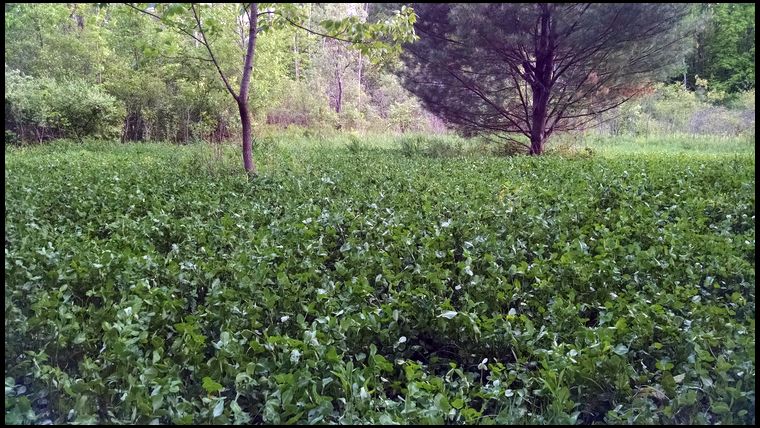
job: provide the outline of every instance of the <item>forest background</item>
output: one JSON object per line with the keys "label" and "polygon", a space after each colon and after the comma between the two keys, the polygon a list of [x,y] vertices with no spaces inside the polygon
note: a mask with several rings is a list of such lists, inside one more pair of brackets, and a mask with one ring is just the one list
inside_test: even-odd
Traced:
{"label": "forest background", "polygon": [[[240,123],[237,108],[198,42],[125,5],[100,6],[86,3],[5,4],[5,144],[37,143],[59,138],[111,138],[123,141],[165,141],[174,143],[239,141]],[[418,133],[428,135],[451,134],[452,129],[445,121],[425,110],[417,98],[404,89],[397,75],[403,64],[395,54],[375,63],[345,42],[311,34],[293,26],[267,29],[258,36],[250,94],[254,139],[275,133],[310,137],[349,132],[357,135]],[[688,51],[680,72],[650,88],[647,94],[610,111],[581,131],[581,139],[590,135],[639,136],[693,134],[754,137],[754,4],[703,4],[692,11],[697,30],[684,42]],[[219,62],[234,72],[244,43],[244,24],[234,9],[220,4],[208,7],[207,16],[219,27],[212,40]],[[390,6],[367,3],[307,4],[307,24],[353,16],[363,22],[384,17]],[[561,135],[554,140],[567,140]]]}

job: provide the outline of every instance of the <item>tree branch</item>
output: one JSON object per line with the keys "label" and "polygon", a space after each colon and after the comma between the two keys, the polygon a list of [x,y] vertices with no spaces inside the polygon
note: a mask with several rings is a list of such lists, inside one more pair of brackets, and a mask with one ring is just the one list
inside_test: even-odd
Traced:
{"label": "tree branch", "polygon": [[181,27],[176,22],[170,21],[152,13],[141,9],[135,6],[130,3],[122,3],[142,13],[152,17],[162,22],[166,23],[170,23],[171,26],[177,30],[199,42],[203,44],[204,42],[203,40],[199,39],[193,34]]}
{"label": "tree branch", "polygon": [[357,44],[357,43],[361,44],[361,42],[356,42],[338,37],[322,33],[316,31],[303,26],[293,21],[287,17],[283,15],[276,12],[272,12],[279,15],[293,26],[301,29],[306,31],[311,34],[340,41],[347,42],[353,44]]}
{"label": "tree branch", "polygon": [[[205,46],[209,54],[210,54],[211,60],[217,69],[227,89],[232,96],[238,101],[238,96],[233,89],[227,79],[220,67],[218,62],[215,57],[209,45],[202,27],[199,12],[196,11],[194,2],[193,4],[192,2],[191,7],[193,14],[198,26],[199,31],[203,40],[202,44]],[[249,37],[253,37],[251,34]]]}

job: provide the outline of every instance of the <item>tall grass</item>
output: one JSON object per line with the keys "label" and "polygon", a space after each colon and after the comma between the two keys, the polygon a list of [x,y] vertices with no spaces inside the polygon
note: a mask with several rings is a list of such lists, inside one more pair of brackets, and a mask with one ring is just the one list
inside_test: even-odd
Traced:
{"label": "tall grass", "polygon": [[612,155],[631,153],[665,153],[722,154],[755,153],[755,142],[754,135],[730,136],[702,135],[694,135],[677,133],[652,136],[607,136],[594,133],[583,135],[566,135],[556,138],[550,145],[550,152],[582,151],[588,149],[601,154]]}

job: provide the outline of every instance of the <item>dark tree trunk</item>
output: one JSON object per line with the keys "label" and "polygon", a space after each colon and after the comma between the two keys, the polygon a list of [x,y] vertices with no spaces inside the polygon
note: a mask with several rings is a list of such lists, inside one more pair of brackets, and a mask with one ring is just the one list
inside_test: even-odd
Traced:
{"label": "dark tree trunk", "polygon": [[122,134],[122,142],[129,141],[141,141],[145,139],[147,126],[144,120],[140,110],[134,111],[127,114],[125,118],[124,127]]}
{"label": "dark tree trunk", "polygon": [[533,69],[531,86],[532,94],[532,108],[530,138],[531,142],[529,152],[530,156],[543,154],[545,142],[549,134],[547,130],[547,115],[552,83],[553,51],[550,23],[551,15],[548,4],[541,4],[542,12],[540,22],[541,27],[538,32],[535,49],[535,55],[536,61]]}
{"label": "dark tree trunk", "polygon": [[238,104],[241,119],[243,139],[243,158],[245,170],[250,174],[254,175],[257,173],[255,165],[252,158],[251,124],[250,115],[247,100],[243,101],[241,99]]}
{"label": "dark tree trunk", "polygon": [[545,140],[540,129],[534,127],[531,131],[531,143],[529,151],[529,155],[541,155],[543,152],[543,148]]}

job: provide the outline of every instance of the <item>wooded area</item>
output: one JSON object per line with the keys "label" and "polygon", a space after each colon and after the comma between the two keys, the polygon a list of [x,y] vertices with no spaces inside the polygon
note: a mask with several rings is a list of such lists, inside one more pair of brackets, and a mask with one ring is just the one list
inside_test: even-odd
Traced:
{"label": "wooded area", "polygon": [[402,5],[346,4],[213,5],[153,4],[6,4],[6,139],[39,142],[62,137],[119,136],[122,141],[221,141],[242,134],[247,170],[252,170],[250,135],[265,125],[326,130],[389,132],[458,130],[468,135],[487,134],[537,154],[543,152],[545,142],[553,133],[586,128],[603,113],[638,95],[651,91],[655,82],[682,81],[688,92],[708,88],[717,104],[729,102],[754,87],[754,4],[654,5],[492,5],[422,4],[401,10]]}

